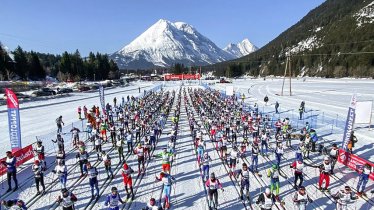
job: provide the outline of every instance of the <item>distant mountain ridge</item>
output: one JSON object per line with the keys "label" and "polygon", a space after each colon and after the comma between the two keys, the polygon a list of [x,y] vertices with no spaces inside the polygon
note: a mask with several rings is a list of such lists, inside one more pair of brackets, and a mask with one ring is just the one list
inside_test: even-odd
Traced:
{"label": "distant mountain ridge", "polygon": [[227,52],[235,57],[239,58],[249,54],[259,49],[247,39],[244,39],[243,41],[236,44],[233,44],[231,43],[223,49],[223,50]]}

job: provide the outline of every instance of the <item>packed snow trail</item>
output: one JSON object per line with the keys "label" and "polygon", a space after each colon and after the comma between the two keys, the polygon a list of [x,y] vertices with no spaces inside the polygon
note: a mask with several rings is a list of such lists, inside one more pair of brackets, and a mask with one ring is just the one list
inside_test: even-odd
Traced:
{"label": "packed snow trail", "polygon": [[[187,118],[187,114],[185,110],[185,105],[182,99],[181,106],[181,110],[179,124],[180,132],[177,139],[175,148],[176,156],[174,160],[172,169],[172,174],[176,179],[176,183],[174,186],[174,192],[171,193],[172,198],[171,203],[172,205],[172,209],[205,209],[207,206],[205,194],[200,175],[200,171],[197,165],[196,158],[194,152]],[[183,99],[183,93],[182,96]]]}

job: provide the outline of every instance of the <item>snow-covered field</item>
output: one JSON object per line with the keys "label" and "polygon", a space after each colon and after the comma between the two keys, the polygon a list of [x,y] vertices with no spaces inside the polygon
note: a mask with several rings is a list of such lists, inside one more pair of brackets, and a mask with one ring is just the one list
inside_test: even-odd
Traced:
{"label": "snow-covered field", "polygon": [[[297,110],[302,100],[306,102],[306,118],[312,120],[311,125],[317,129],[317,133],[322,136],[330,143],[334,141],[340,144],[349,102],[353,93],[357,93],[358,100],[374,100],[373,90],[374,80],[336,79],[315,79],[309,78],[305,81],[292,79],[292,96],[287,96],[289,88],[287,79],[284,96],[279,96],[282,83],[282,79],[252,80],[236,80],[231,84],[215,84],[212,88],[224,90],[225,86],[234,85],[234,90],[246,94],[246,102],[251,105],[255,102],[259,104],[259,109],[269,113],[273,118],[284,117],[290,117],[291,121],[299,127],[305,124],[306,120],[297,121],[298,114]],[[94,93],[75,93],[68,97],[21,104],[21,126],[23,146],[35,142],[35,136],[43,136],[53,138],[56,131],[55,119],[61,114],[66,125],[79,121],[76,112],[78,106],[88,106],[99,105],[98,93]],[[171,209],[207,209],[207,201],[192,145],[184,105],[182,100],[180,123],[180,129],[177,142],[175,147],[177,154],[174,161],[171,174],[178,180],[172,190]],[[219,192],[220,204],[219,209],[245,209],[238,197],[237,186],[233,184],[216,152],[212,143],[208,142],[207,149],[212,158],[211,171],[216,173],[225,188],[225,192]],[[155,196],[157,201],[161,189],[159,183],[155,183],[154,176],[161,171],[161,159],[153,159],[149,162],[146,175],[139,181],[135,199],[131,206],[122,206],[131,209],[141,209],[150,198]],[[335,209],[335,204],[316,188],[319,173],[315,168],[307,168],[304,182],[308,193],[315,202],[307,207],[309,209]],[[287,149],[282,161],[283,171],[287,177],[281,179],[280,197],[286,202],[286,209],[295,209],[292,200],[294,193],[291,183],[293,182],[293,173],[288,166],[294,159],[294,150]],[[366,124],[355,130],[358,141],[354,151],[359,155],[372,161],[374,160],[373,144],[374,140],[374,130],[369,131]],[[273,154],[267,158],[259,157],[259,169],[262,176],[260,180],[252,176],[250,187],[252,203],[270,182],[264,173],[275,160]],[[144,82],[136,82],[128,87],[111,89],[106,91],[106,102],[112,103],[115,96],[120,101],[122,96],[132,95],[138,96],[138,87],[148,90],[160,83]],[[336,178],[331,179],[331,191],[335,192],[347,184],[355,189],[357,182],[357,174],[341,165],[337,165]],[[6,199],[19,198],[26,200],[35,192],[34,179],[26,181],[31,172],[27,169],[17,177],[29,183]],[[6,107],[0,106],[0,116],[4,119],[0,122],[1,136],[0,142],[3,146],[0,152],[2,156],[10,148],[9,143]],[[74,187],[78,196],[77,209],[85,209],[90,194],[87,180]],[[51,205],[58,192],[59,186],[57,185],[31,207],[31,209],[48,209]],[[349,209],[374,209],[373,202],[369,203],[362,199],[349,205]],[[121,176],[117,174],[111,184],[118,187],[120,193],[124,198],[125,194]],[[158,153],[167,144],[167,136],[163,135],[154,153]],[[165,89],[170,90],[179,88],[180,83],[166,83]],[[274,115],[274,102],[279,101],[281,115]],[[102,204],[105,198],[101,197],[99,201],[92,209],[105,209]],[[320,163],[321,159],[317,154],[313,154],[311,164]],[[79,175],[79,169],[73,172],[68,180],[72,180]],[[136,169],[136,160],[131,158],[128,162],[130,166]],[[6,180],[3,176],[2,183],[5,189],[0,189],[2,195],[6,189]],[[374,186],[371,180],[367,185],[367,190],[372,190]],[[110,155],[114,158],[113,165],[119,161],[115,153]],[[266,94],[269,98],[268,106],[262,100]],[[49,140],[44,143],[49,148],[54,148]],[[241,159],[239,165],[251,159],[247,156],[247,159]],[[169,132],[170,119],[164,131]],[[74,165],[73,159],[67,163],[68,167]],[[106,177],[99,177],[99,183],[103,183]],[[98,164],[98,170],[103,171],[103,164]],[[109,192],[108,187],[103,193],[105,197]],[[73,185],[73,181],[68,182],[68,186]],[[49,178],[44,181],[50,183]],[[368,193],[369,199],[372,195]],[[194,87],[198,87],[196,82]],[[95,156],[91,157],[95,160]]]}

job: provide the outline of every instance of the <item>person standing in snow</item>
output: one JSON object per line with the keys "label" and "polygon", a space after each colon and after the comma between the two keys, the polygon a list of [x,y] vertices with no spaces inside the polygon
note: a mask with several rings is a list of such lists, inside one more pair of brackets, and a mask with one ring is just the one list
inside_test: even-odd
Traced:
{"label": "person standing in snow", "polygon": [[[91,163],[89,162],[87,162],[86,166],[87,168],[89,180],[89,182],[91,193],[91,199],[98,198],[99,194],[98,181],[97,175],[98,177],[98,171],[96,167],[91,166]],[[94,194],[94,190],[96,190],[96,194]]]}
{"label": "person standing in snow", "polygon": [[[125,186],[125,191],[126,189],[127,196],[126,200],[133,199],[134,197],[133,186],[131,174],[134,173],[134,170],[130,167],[128,165],[125,160],[124,163],[122,171],[123,182]],[[129,191],[130,188],[130,193]]]}
{"label": "person standing in snow", "polygon": [[205,186],[208,188],[209,204],[208,204],[210,208],[212,208],[217,209],[218,205],[218,189],[221,189],[223,193],[224,191],[222,185],[218,179],[217,180],[214,173],[210,173],[210,178],[205,182]]}
{"label": "person standing in snow", "polygon": [[37,140],[37,144],[34,150],[34,152],[36,152],[39,162],[40,161],[44,171],[45,169],[46,171],[45,153],[44,146],[43,147],[42,142],[41,140]]}
{"label": "person standing in snow", "polygon": [[146,207],[142,208],[142,210],[162,210],[162,208],[157,206],[156,203],[156,202],[155,198],[151,198],[149,202]]}
{"label": "person standing in snow", "polygon": [[6,201],[6,200],[1,201],[1,202],[0,208],[2,204],[3,205],[7,208],[5,209],[16,210],[27,210],[28,208],[26,206],[24,201],[23,200],[15,199],[14,200],[10,200]]}
{"label": "person standing in snow", "polygon": [[16,166],[16,159],[13,155],[11,151],[7,151],[6,153],[6,157],[5,161],[2,161],[2,164],[7,167],[7,174],[8,190],[5,192],[10,192],[12,189],[11,183],[11,179],[13,176],[13,180],[15,184],[15,188],[12,190],[15,191],[18,189],[18,181],[16,175],[17,175]]}
{"label": "person standing in snow", "polygon": [[164,172],[161,172],[159,177],[156,176],[156,180],[158,181],[162,181],[163,185],[163,195],[164,201],[163,208],[165,209],[169,209],[170,207],[170,202],[171,186],[174,182],[175,184],[175,178],[169,174]]}
{"label": "person standing in snow", "polygon": [[209,172],[210,164],[209,164],[212,159],[211,158],[208,154],[208,152],[205,152],[202,160],[200,164],[201,166],[202,164],[203,177],[205,181],[207,181],[209,174]]}
{"label": "person standing in snow", "polygon": [[32,165],[32,170],[34,174],[35,182],[36,183],[37,195],[39,195],[41,193],[39,189],[39,185],[41,185],[43,189],[42,192],[43,195],[45,191],[44,178],[44,172],[43,168],[40,164],[40,162],[39,160],[35,160],[33,166]]}
{"label": "person standing in snow", "polygon": [[334,168],[336,164],[338,157],[339,151],[337,147],[337,144],[334,143],[332,146],[332,150],[331,148],[329,155],[331,162],[331,174],[334,174]]}
{"label": "person standing in snow", "polygon": [[144,148],[140,142],[137,147],[133,151],[136,156],[137,154],[138,160],[138,175],[142,172],[144,173],[145,172],[145,168],[144,163],[145,165],[144,152]]}
{"label": "person standing in snow", "polygon": [[250,200],[249,189],[249,174],[250,172],[246,163],[243,163],[242,165],[242,169],[237,170],[234,174],[235,174],[237,179],[238,179],[240,175],[241,178],[240,181],[240,196],[241,200],[244,200],[244,197],[243,193],[244,189],[246,190],[246,194],[245,195],[247,200]]}
{"label": "person standing in snow", "polygon": [[293,198],[293,201],[298,208],[298,210],[306,210],[306,207],[308,203],[312,203],[313,201],[306,192],[304,186],[300,186],[298,191],[295,194]]}
{"label": "person standing in snow", "polygon": [[369,176],[372,171],[372,167],[368,164],[365,164],[359,176],[359,179],[357,185],[357,193],[359,196],[364,195],[364,196],[366,195],[364,191],[365,191],[366,185],[369,180]]}
{"label": "person standing in snow", "polygon": [[275,110],[276,114],[279,114],[278,107],[279,109],[279,105],[278,101],[276,101],[275,106]]}
{"label": "person standing in snow", "polygon": [[121,198],[116,187],[112,187],[111,192],[112,193],[108,195],[104,204],[108,207],[108,210],[119,210],[119,203],[123,204],[125,203]]}
{"label": "person standing in snow", "polygon": [[88,110],[86,106],[84,104],[83,108],[84,118],[87,119]]}
{"label": "person standing in snow", "polygon": [[[297,189],[297,186],[301,187],[303,182],[303,172],[304,164],[302,160],[303,159],[299,159],[295,161],[290,165],[290,168],[293,168],[295,170],[294,173],[294,188]],[[297,185],[297,181],[300,180],[299,185]]]}
{"label": "person standing in snow", "polygon": [[348,210],[348,205],[350,202],[355,200],[359,197],[354,194],[349,186],[345,186],[343,190],[338,191],[333,197],[336,200],[337,204],[337,209],[342,210]]}
{"label": "person standing in snow", "polygon": [[257,142],[254,142],[252,148],[252,156],[251,171],[255,173],[258,173],[258,161],[259,147]]}
{"label": "person standing in snow", "polygon": [[256,203],[257,204],[260,206],[261,210],[271,210],[273,205],[275,204],[276,200],[274,194],[272,194],[270,189],[268,188],[266,188],[265,192],[260,194]]}
{"label": "person standing in snow", "polygon": [[78,119],[81,120],[82,119],[81,114],[82,111],[81,106],[78,106],[77,110],[78,114]]}
{"label": "person standing in snow", "polygon": [[[328,156],[327,155],[324,159],[323,163],[317,166],[313,166],[311,167],[318,168],[319,168],[320,172],[319,183],[319,190],[322,191],[329,191],[328,187],[329,187],[330,180],[331,168],[332,168],[331,165],[330,160]],[[322,186],[324,180],[325,182],[325,186],[323,189]]]}
{"label": "person standing in snow", "polygon": [[82,178],[87,171],[85,165],[88,161],[89,155],[86,151],[82,150],[80,150],[76,155],[77,162],[79,162],[80,169],[81,175]]}
{"label": "person standing in snow", "polygon": [[111,178],[112,180],[114,177],[113,172],[111,166],[111,158],[104,150],[102,153],[102,159],[104,162],[105,169],[107,174],[107,179]]}
{"label": "person standing in snow", "polygon": [[153,156],[155,157],[162,158],[162,171],[169,173],[170,173],[170,157],[174,156],[173,155],[173,153],[171,153],[167,152],[167,148],[164,148],[162,152],[156,155]]}
{"label": "person standing in snow", "polygon": [[52,172],[56,174],[57,173],[58,175],[61,187],[61,189],[62,189],[66,188],[67,176],[68,175],[67,172],[67,168],[64,164],[64,161],[60,161],[53,171]]}
{"label": "person standing in snow", "polygon": [[123,147],[124,143],[123,137],[119,136],[117,136],[117,138],[116,145],[119,156],[120,163],[121,162],[124,160],[125,160]]}
{"label": "person standing in snow", "polygon": [[58,133],[57,136],[56,140],[52,140],[53,143],[57,143],[59,150],[65,151],[64,150],[64,140],[61,135],[61,134]]}
{"label": "person standing in snow", "polygon": [[77,200],[77,197],[71,192],[70,192],[65,188],[63,189],[62,189],[60,194],[57,199],[58,204],[61,205],[63,210],[75,210],[75,208],[74,204]]}
{"label": "person standing in snow", "polygon": [[279,167],[276,165],[274,163],[270,169],[268,169],[267,176],[270,177],[270,186],[271,192],[276,191],[276,192],[275,196],[278,201],[279,199],[279,184],[280,186],[279,175],[280,177]]}
{"label": "person standing in snow", "polygon": [[61,133],[62,131],[62,125],[64,125],[64,122],[62,120],[62,116],[60,116],[56,119],[55,123],[56,121],[57,129],[57,133]]}

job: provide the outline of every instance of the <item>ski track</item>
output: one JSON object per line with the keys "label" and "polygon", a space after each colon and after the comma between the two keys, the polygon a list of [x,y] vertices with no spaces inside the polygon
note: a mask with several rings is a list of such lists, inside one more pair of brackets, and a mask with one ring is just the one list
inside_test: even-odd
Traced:
{"label": "ski track", "polygon": [[172,196],[172,204],[174,205],[174,209],[203,209],[207,208],[206,195],[201,180],[199,167],[197,166],[196,157],[193,153],[192,139],[190,133],[187,116],[184,103],[182,98],[181,107],[180,120],[179,127],[181,130],[176,143],[176,153],[177,155],[174,161],[172,170],[173,174],[176,179],[175,190]]}

